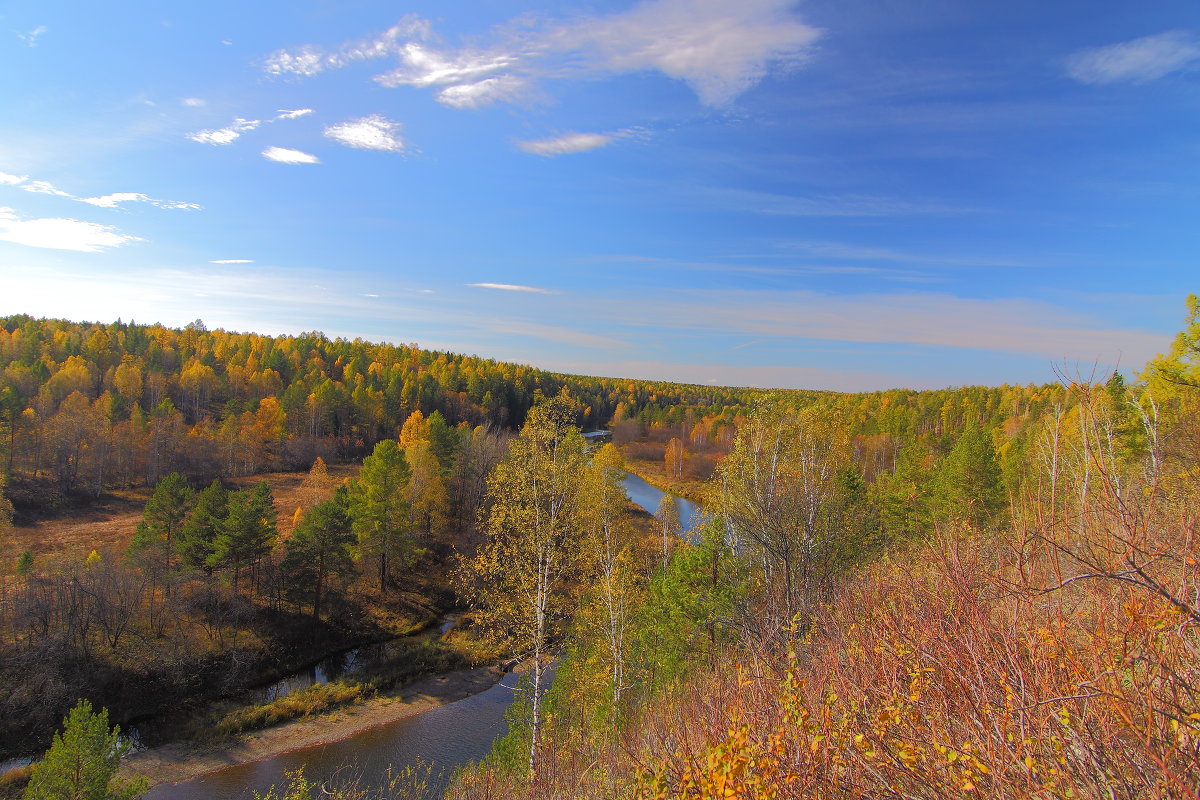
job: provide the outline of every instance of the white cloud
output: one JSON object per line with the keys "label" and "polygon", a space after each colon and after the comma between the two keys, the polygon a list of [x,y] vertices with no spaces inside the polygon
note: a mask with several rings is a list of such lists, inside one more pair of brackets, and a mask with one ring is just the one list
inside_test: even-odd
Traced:
{"label": "white cloud", "polygon": [[301,109],[289,110],[281,109],[277,110],[277,116],[271,121],[288,120],[295,119],[315,112],[310,108],[303,108]]}
{"label": "white cloud", "polygon": [[203,107],[207,104],[206,101],[200,98],[192,97],[188,97],[181,101],[183,105],[196,108]]}
{"label": "white cloud", "polygon": [[506,291],[542,294],[548,295],[561,294],[559,291],[529,286],[500,283],[482,282],[470,283],[466,286]]}
{"label": "white cloud", "polygon": [[475,82],[452,85],[441,90],[436,96],[437,101],[446,106],[459,109],[471,109],[483,107],[499,101],[512,101],[518,98],[527,85],[523,79],[508,74]]}
{"label": "white cloud", "polygon": [[505,53],[482,53],[466,51],[453,55],[448,55],[421,44],[409,42],[400,51],[401,66],[376,77],[376,81],[389,88],[407,85],[417,87],[426,87],[477,81],[500,70],[515,65],[516,56]]}
{"label": "white cloud", "polygon": [[615,14],[533,26],[525,18],[495,29],[492,45],[437,49],[427,43],[432,37],[429,22],[410,16],[378,37],[343,45],[332,51],[313,44],[275,52],[263,65],[269,74],[310,76],[360,60],[395,57],[398,65],[374,78],[383,86],[441,87],[435,98],[448,107],[473,109],[498,101],[515,101],[539,79],[598,76],[656,71],[687,84],[706,105],[722,105],[762,80],[775,67],[796,65],[806,60],[823,32],[800,21],[793,13],[794,0],[645,0],[629,10]]}
{"label": "white cloud", "polygon": [[196,142],[214,145],[227,145],[233,143],[245,132],[254,130],[260,126],[261,121],[236,118],[232,124],[224,128],[199,131],[189,135],[190,139]]}
{"label": "white cloud", "polygon": [[48,32],[48,27],[44,25],[39,25],[28,33],[16,33],[17,37],[26,43],[30,47],[36,47],[41,36]]}
{"label": "white cloud", "polygon": [[516,144],[522,151],[546,157],[551,157],[582,152],[605,146],[612,141],[612,137],[604,134],[588,133],[570,133],[558,137],[528,141],[521,141]]}
{"label": "white cloud", "polygon": [[19,176],[0,172],[0,184],[12,185],[29,192],[62,197],[102,208],[117,208],[121,203],[134,202],[142,202],[164,209],[197,210],[201,208],[198,204],[180,201],[167,201],[155,199],[142,193],[128,192],[113,193],[101,196],[82,198],[57,188],[47,181],[37,180],[29,180],[27,176]]}
{"label": "white cloud", "polygon": [[247,259],[221,259],[219,260],[212,260],[208,263],[225,265],[226,264],[246,264],[253,263],[253,260]]}
{"label": "white cloud", "polygon": [[367,117],[353,120],[328,127],[324,131],[325,136],[346,146],[361,149],[395,152],[403,151],[405,144],[398,134],[401,127],[400,123],[391,121],[380,115],[372,115]]}
{"label": "white cloud", "polygon": [[722,105],[765,78],[770,62],[798,63],[806,59],[823,32],[799,21],[791,12],[793,0],[741,0],[737,4],[722,0],[648,0],[623,13],[562,26],[550,32],[546,40],[551,47],[564,52],[579,52],[590,58],[593,69],[621,74],[652,69],[688,84],[705,105]]}
{"label": "white cloud", "polygon": [[1079,81],[1092,84],[1102,84],[1126,81],[1137,83],[1151,81],[1188,68],[1200,61],[1200,39],[1187,31],[1170,31],[1128,41],[1081,51],[1069,57],[1066,63],[1068,74]]}
{"label": "white cloud", "polygon": [[356,61],[382,58],[396,53],[410,40],[427,38],[430,34],[430,22],[413,15],[407,15],[394,26],[375,37],[344,43],[333,52],[316,45],[304,45],[292,50],[281,49],[271,54],[264,62],[264,69],[269,75],[310,77],[330,69],[338,69]]}
{"label": "white cloud", "polygon": [[262,151],[263,157],[269,160],[286,164],[317,164],[321,162],[317,156],[298,150],[271,146]]}
{"label": "white cloud", "polygon": [[32,180],[20,184],[18,187],[27,192],[64,197],[73,197],[70,193],[61,190],[55,187],[50,182],[39,180]]}
{"label": "white cloud", "polygon": [[104,208],[114,208],[119,207],[121,203],[134,202],[144,202],[159,208],[186,210],[198,210],[202,207],[197,204],[179,201],[165,201],[152,198],[142,193],[126,192],[121,192],[90,198],[74,198],[81,202]]}
{"label": "white cloud", "polygon": [[97,253],[132,242],[144,241],[138,237],[122,233],[112,226],[65,218],[50,218],[20,219],[12,208],[0,207],[0,240],[35,247]]}

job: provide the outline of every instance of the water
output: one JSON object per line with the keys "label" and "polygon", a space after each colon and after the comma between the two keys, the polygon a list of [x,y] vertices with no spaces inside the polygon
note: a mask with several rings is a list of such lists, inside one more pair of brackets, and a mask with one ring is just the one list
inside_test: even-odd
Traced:
{"label": "water", "polygon": [[338,779],[353,775],[360,776],[368,787],[383,784],[389,766],[402,767],[419,759],[447,769],[436,783],[443,789],[452,768],[483,757],[490,750],[493,739],[506,732],[504,713],[512,701],[518,675],[509,672],[500,683],[481,693],[421,714],[361,732],[341,741],[297,750],[261,761],[233,766],[180,784],[154,787],[146,796],[146,800],[245,800],[255,791],[263,793],[272,785],[282,785],[284,771],[303,767],[309,780]]}
{"label": "water", "polygon": [[[510,672],[499,684],[480,694],[399,721],[364,731],[339,742],[297,750],[258,762],[238,765],[180,784],[156,787],[146,795],[147,800],[245,800],[282,782],[284,771],[304,767],[308,779],[321,781],[359,775],[367,786],[381,786],[389,766],[402,767],[419,759],[445,769],[437,785],[443,788],[451,769],[486,756],[495,738],[506,732],[504,713],[512,701],[517,677]],[[360,648],[324,661],[310,669],[261,689],[268,698],[348,674],[381,657],[371,648]],[[622,484],[631,499],[652,514],[656,511],[665,493],[628,472]],[[674,500],[685,532],[707,519],[701,507],[680,497]],[[455,625],[456,619],[447,618],[440,629],[443,634]]]}
{"label": "water", "polygon": [[[649,484],[637,475],[627,472],[622,484],[631,500],[653,514],[657,511],[662,499],[667,493]],[[674,497],[676,508],[683,531],[689,531],[706,521],[708,517],[700,506],[684,498]]]}

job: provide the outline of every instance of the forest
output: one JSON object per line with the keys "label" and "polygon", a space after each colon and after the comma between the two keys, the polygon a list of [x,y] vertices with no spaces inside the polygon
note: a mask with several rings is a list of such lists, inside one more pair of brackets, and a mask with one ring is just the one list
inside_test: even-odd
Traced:
{"label": "forest", "polygon": [[[7,489],[17,525],[138,486],[147,498],[139,526],[119,552],[3,552],[4,715],[34,714],[34,697],[56,692],[36,722],[46,737],[82,693],[126,719],[133,706],[113,688],[137,673],[160,682],[162,697],[194,697],[196,687],[298,639],[393,635],[442,608],[466,608],[471,639],[424,654],[437,670],[502,655],[526,661],[526,684],[491,755],[454,778],[449,798],[962,797],[1188,797],[1200,780],[1200,691],[1195,687],[1200,380],[1200,304],[1191,296],[1183,333],[1136,378],[1063,370],[1047,385],[850,393],[750,390],[563,375],[452,354],[308,335],[276,338],[216,331],[7,318],[0,347]],[[684,532],[667,503],[653,517],[631,511],[620,482],[627,470],[704,505],[710,521]],[[280,515],[266,473],[305,472],[294,508]],[[614,443],[591,450],[580,431],[611,429]],[[299,774],[281,792],[313,798],[316,787]],[[347,786],[342,797],[366,797],[371,790]]]}

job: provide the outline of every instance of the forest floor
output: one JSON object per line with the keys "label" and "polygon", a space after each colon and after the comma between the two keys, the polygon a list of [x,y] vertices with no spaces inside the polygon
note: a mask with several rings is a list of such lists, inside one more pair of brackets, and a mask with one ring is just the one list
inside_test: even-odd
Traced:
{"label": "forest floor", "polygon": [[505,673],[496,667],[478,667],[424,678],[393,691],[354,705],[341,707],[330,713],[291,721],[215,743],[180,741],[134,753],[124,760],[122,769],[125,774],[145,776],[151,786],[185,781],[238,764],[259,761],[302,748],[340,741],[365,730],[419,714],[484,691],[498,682]]}
{"label": "forest floor", "polygon": [[[61,557],[85,557],[91,550],[122,549],[127,546],[141,520],[144,506],[153,491],[152,487],[140,487],[135,489],[107,491],[94,502],[85,506],[41,513],[33,518],[19,516],[0,548],[0,573],[11,572],[20,553],[30,550],[36,563]],[[290,531],[293,511],[300,505],[303,492],[302,483],[308,472],[278,472],[233,479],[226,482],[227,486],[240,489],[251,487],[265,479],[271,487],[278,513],[281,532]],[[328,466],[329,476],[338,482],[356,476],[360,463]]]}

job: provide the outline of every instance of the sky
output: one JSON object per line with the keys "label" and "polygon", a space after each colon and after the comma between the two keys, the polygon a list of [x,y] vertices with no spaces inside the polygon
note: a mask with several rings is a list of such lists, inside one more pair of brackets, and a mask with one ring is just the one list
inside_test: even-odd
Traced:
{"label": "sky", "polygon": [[0,312],[103,322],[123,320],[278,334],[308,331],[480,355],[573,373],[748,386],[866,390],[1053,381],[1056,376],[1138,370],[1182,328],[1186,294],[1200,290],[1200,7],[1195,3],[1014,0],[665,0],[573,2],[305,0],[238,2],[0,0]]}

